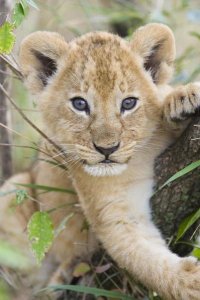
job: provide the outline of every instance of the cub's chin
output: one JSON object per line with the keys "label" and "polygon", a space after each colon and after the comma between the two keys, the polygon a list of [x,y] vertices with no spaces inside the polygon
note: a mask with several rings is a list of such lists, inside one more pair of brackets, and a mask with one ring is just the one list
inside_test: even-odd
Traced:
{"label": "cub's chin", "polygon": [[126,170],[127,166],[127,164],[113,163],[99,163],[95,165],[90,165],[86,164],[83,166],[85,171],[86,172],[91,175],[94,176],[113,176],[121,174],[122,172]]}

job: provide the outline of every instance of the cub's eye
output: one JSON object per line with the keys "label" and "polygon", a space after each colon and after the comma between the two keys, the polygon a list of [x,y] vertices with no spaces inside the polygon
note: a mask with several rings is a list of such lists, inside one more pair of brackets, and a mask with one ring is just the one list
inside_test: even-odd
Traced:
{"label": "cub's eye", "polygon": [[71,99],[72,104],[75,109],[79,111],[86,111],[84,112],[89,113],[89,106],[87,102],[87,101],[80,97],[75,97]]}
{"label": "cub's eye", "polygon": [[121,112],[123,112],[127,110],[131,110],[132,109],[136,106],[138,99],[134,97],[129,97],[127,98],[122,101],[121,108]]}

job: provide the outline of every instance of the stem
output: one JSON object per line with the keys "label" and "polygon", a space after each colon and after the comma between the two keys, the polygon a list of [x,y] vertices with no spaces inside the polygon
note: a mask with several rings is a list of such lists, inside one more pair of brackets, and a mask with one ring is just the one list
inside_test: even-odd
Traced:
{"label": "stem", "polygon": [[[13,168],[12,167],[12,159],[11,148],[9,145],[11,142],[11,137],[8,131],[4,127],[0,127],[0,138],[1,142],[8,145],[2,148],[1,147],[0,157],[1,173],[3,181],[12,175]],[[0,89],[0,107],[2,111],[0,113],[0,123],[1,123],[6,126],[8,125],[8,108],[6,98],[4,93]],[[5,21],[9,12],[10,8],[9,2],[6,0],[0,0],[0,6],[1,10],[0,17],[0,25],[2,25]],[[7,77],[6,73],[7,71],[5,60],[0,57],[0,82],[1,86],[8,86]]]}

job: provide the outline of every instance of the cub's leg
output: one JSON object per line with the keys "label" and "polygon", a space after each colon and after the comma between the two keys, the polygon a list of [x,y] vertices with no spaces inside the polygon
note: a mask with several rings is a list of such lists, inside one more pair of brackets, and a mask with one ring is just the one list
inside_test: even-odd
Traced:
{"label": "cub's leg", "polygon": [[21,189],[26,190],[29,195],[33,194],[30,189],[18,186],[16,183],[21,184],[31,184],[31,178],[30,173],[26,172],[14,176],[7,180],[0,189],[0,242],[4,241],[14,248],[12,250],[18,250],[28,259],[29,263],[26,268],[21,269],[16,272],[11,269],[6,269],[12,281],[16,283],[17,289],[13,288],[12,285],[10,291],[12,295],[11,299],[31,299],[31,294],[32,294],[30,286],[32,285],[31,277],[35,277],[35,275],[37,271],[37,267],[34,259],[32,253],[31,253],[26,230],[29,219],[36,209],[36,206],[34,202],[28,199],[19,205],[15,205],[16,194],[15,189]]}
{"label": "cub's leg", "polygon": [[196,83],[191,83],[184,86],[180,86],[176,88],[174,88],[172,92],[167,96],[164,102],[163,111],[163,120],[168,128],[169,130],[173,130],[179,134],[185,129],[189,122],[191,117],[196,114],[200,114],[200,82],[194,82]]}
{"label": "cub's leg", "polygon": [[31,194],[31,190],[27,188],[21,187],[15,184],[31,184],[31,176],[27,171],[26,173],[22,173],[14,176],[7,180],[0,189],[0,238],[8,241],[12,244],[16,246],[23,251],[28,251],[26,252],[30,257],[30,252],[28,244],[26,229],[27,223],[36,208],[36,206],[34,202],[27,199],[23,203],[12,208],[12,204],[14,203],[16,195],[15,192],[9,193],[9,191],[13,191],[17,189],[22,189],[27,191],[30,196]]}
{"label": "cub's leg", "polygon": [[[145,215],[145,211],[149,211],[148,204],[149,192],[147,188],[152,185],[152,181],[142,180],[135,183],[127,195],[128,199],[123,192],[116,188],[114,197],[103,195],[99,199],[97,194],[93,195],[95,200],[88,203],[86,197],[82,198],[82,204],[86,214],[98,237],[101,241],[108,252],[119,265],[127,270],[140,281],[150,288],[156,291],[165,300],[200,300],[200,266],[194,257],[181,258],[171,252],[162,238],[159,232],[149,218],[150,212]],[[130,206],[130,202],[137,208],[137,212],[131,211]],[[138,210],[141,204],[141,211]],[[136,194],[137,198],[133,199]]]}

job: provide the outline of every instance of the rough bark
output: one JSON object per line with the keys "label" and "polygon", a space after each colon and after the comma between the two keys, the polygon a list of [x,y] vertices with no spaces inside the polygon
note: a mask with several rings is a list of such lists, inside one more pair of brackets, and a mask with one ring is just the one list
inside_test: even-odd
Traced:
{"label": "rough bark", "polygon": [[[1,147],[0,156],[1,174],[2,180],[4,180],[12,175],[12,162],[11,147],[9,146],[3,146],[5,147]],[[0,89],[0,123],[5,124],[3,125],[8,126],[8,110],[7,101],[6,97],[2,91]],[[0,16],[0,26],[4,22],[9,11],[10,7],[9,2],[5,0],[0,0],[0,9],[1,7]],[[0,57],[0,84],[1,84],[6,88],[8,87],[7,82],[6,73],[5,75],[7,68],[5,63]],[[10,137],[9,133],[5,128],[1,127],[0,128],[0,139],[1,143],[6,144],[10,144]]]}
{"label": "rough bark", "polygon": [[[200,171],[198,167],[197,169],[175,181],[168,186],[157,192],[152,198],[151,202],[154,222],[155,222],[162,232],[165,238],[172,236],[177,230],[180,223],[186,216],[200,208]],[[158,157],[155,163],[155,179],[156,183],[155,190],[158,190],[167,179],[178,171],[191,163],[200,159],[200,118],[196,117],[190,124],[186,130],[174,145],[170,147]]]}

